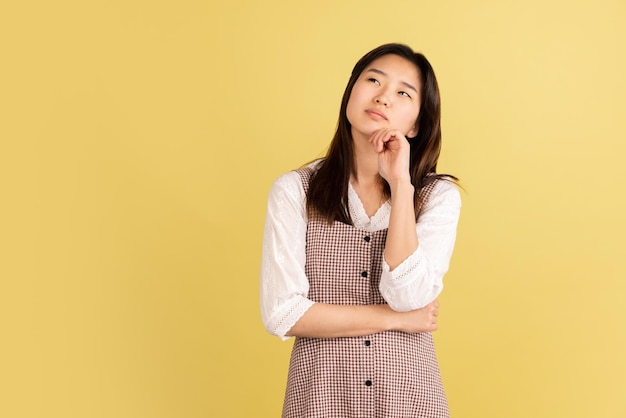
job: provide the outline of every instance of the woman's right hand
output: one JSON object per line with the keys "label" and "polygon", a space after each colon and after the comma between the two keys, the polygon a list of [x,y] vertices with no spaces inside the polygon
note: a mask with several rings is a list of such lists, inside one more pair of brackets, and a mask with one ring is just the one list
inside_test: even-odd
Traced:
{"label": "woman's right hand", "polygon": [[397,322],[393,329],[409,333],[430,332],[438,330],[437,321],[437,317],[439,314],[439,304],[438,300],[435,300],[421,309],[405,312],[396,312],[396,318]]}

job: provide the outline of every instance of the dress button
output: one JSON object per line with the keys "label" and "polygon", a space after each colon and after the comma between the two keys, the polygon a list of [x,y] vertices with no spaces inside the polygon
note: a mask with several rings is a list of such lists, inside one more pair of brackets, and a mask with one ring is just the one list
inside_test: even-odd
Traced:
{"label": "dress button", "polygon": [[364,343],[365,346],[369,346],[371,345],[371,341],[369,340],[365,340]]}
{"label": "dress button", "polygon": [[366,242],[370,242],[370,238],[371,240],[370,236],[365,236],[364,239]]}
{"label": "dress button", "polygon": [[361,273],[361,277],[362,277],[366,278],[368,275],[367,271],[362,271]]}
{"label": "dress button", "polygon": [[371,380],[366,380],[365,383],[365,385],[369,387],[369,386],[373,385],[372,384]]}

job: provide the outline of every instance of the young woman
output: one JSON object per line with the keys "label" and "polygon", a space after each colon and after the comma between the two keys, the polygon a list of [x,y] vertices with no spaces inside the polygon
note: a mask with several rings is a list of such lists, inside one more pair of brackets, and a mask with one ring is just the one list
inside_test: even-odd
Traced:
{"label": "young woman", "polygon": [[432,67],[424,56],[401,44],[387,44],[374,49],[359,60],[354,68],[342,99],[338,127],[325,158],[278,178],[271,189],[265,228],[261,274],[261,308],[264,324],[269,332],[283,338],[296,336],[290,364],[282,417],[448,417],[449,413],[435,354],[431,332],[436,330],[439,305],[436,299],[443,287],[442,278],[447,271],[454,244],[461,202],[453,177],[435,173],[441,145],[439,90]]}

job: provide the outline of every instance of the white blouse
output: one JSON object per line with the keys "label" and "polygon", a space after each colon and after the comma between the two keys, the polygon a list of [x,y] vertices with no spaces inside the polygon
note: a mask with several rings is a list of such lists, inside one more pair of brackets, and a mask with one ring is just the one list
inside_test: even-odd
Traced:
{"label": "white blouse", "polygon": [[[298,172],[292,171],[281,176],[274,182],[269,194],[262,253],[260,291],[260,304],[263,323],[270,334],[286,339],[285,335],[314,303],[307,297],[309,285],[305,272],[305,254],[307,223],[306,198]],[[379,289],[383,297],[393,310],[404,312],[424,307],[436,298],[443,289],[442,279],[448,269],[454,245],[461,204],[460,194],[455,185],[446,181],[438,181],[428,199],[416,225],[419,247],[391,272],[384,258]],[[385,202],[370,219],[367,214],[357,194],[350,184],[348,191],[348,201],[349,211],[355,227],[368,232],[374,232],[388,227],[391,207],[390,201]]]}

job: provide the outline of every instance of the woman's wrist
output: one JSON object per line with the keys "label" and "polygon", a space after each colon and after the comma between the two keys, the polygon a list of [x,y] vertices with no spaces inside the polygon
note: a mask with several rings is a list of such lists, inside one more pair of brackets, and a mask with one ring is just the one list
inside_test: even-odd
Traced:
{"label": "woman's wrist", "polygon": [[404,194],[408,195],[413,196],[415,189],[409,178],[405,179],[399,179],[395,181],[389,182],[388,183],[390,187],[392,197],[395,195],[400,196]]}

